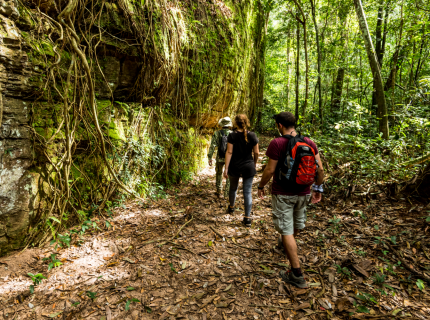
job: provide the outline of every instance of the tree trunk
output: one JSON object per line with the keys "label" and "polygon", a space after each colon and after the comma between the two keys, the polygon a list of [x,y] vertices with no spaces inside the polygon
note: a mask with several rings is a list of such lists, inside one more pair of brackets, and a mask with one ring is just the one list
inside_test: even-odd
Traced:
{"label": "tree trunk", "polygon": [[382,68],[381,60],[382,42],[382,31],[383,15],[384,7],[383,9],[384,1],[386,0],[381,0],[379,4],[378,10],[377,21],[375,36],[375,50],[380,68]]}
{"label": "tree trunk", "polygon": [[290,82],[290,35],[291,37],[290,30],[290,25],[288,26],[287,37],[287,74],[286,93],[286,108],[288,109],[289,104],[289,100]]}
{"label": "tree trunk", "polygon": [[[384,46],[385,48],[386,30],[388,8],[387,8],[384,21],[384,35],[382,35],[383,18],[384,6],[384,1],[386,0],[381,0],[379,4],[376,29],[375,36],[375,51],[379,65],[381,71],[382,70],[383,62]],[[377,105],[375,83],[373,83],[372,103],[372,107]]]}
{"label": "tree trunk", "polygon": [[320,46],[319,33],[318,26],[316,20],[316,0],[315,3],[311,0],[312,14],[313,21],[315,29],[316,35],[317,57],[317,69],[318,75],[317,79],[318,93],[318,99],[319,114],[321,125],[323,124],[323,118],[322,97],[321,76],[321,51]]}
{"label": "tree trunk", "polygon": [[334,86],[334,92],[333,97],[332,108],[335,112],[339,112],[341,108],[341,100],[343,88],[344,79],[345,73],[345,69],[341,67],[341,68],[338,69],[336,80]]}
{"label": "tree trunk", "polygon": [[426,35],[425,37],[426,31],[426,23],[423,23],[422,29],[421,42],[419,57],[415,74],[415,79],[416,83],[418,81],[419,73],[420,69],[422,65],[421,60],[422,62],[423,50],[424,46],[425,48],[426,39]]}
{"label": "tree trunk", "polygon": [[304,31],[304,40],[305,60],[305,99],[302,111],[303,118],[305,115],[309,96],[309,63],[308,59],[307,42],[307,35],[306,20],[306,16],[303,10],[303,9],[297,0],[293,0],[300,11],[302,16],[303,21],[299,21],[302,23]]}
{"label": "tree trunk", "polygon": [[384,139],[388,139],[389,135],[389,131],[387,109],[386,101],[385,96],[379,64],[376,56],[371,37],[369,31],[365,14],[362,5],[361,0],[354,0],[354,3],[359,24],[365,45],[370,65],[375,83],[376,94],[376,98],[378,106],[379,130],[381,132]]}
{"label": "tree trunk", "polygon": [[299,117],[299,93],[300,73],[299,65],[300,61],[300,24],[298,20],[297,23],[297,35],[296,33],[297,38],[297,42],[296,47],[297,47],[296,60],[296,69],[295,90],[296,98],[295,113],[296,121],[298,121]]}

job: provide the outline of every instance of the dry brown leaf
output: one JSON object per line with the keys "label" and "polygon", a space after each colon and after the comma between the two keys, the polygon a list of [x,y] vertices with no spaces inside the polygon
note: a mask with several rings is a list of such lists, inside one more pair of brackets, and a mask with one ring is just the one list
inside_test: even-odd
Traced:
{"label": "dry brown leaf", "polygon": [[347,310],[352,307],[352,305],[351,301],[347,298],[341,298],[336,301],[336,306],[337,310],[341,312],[345,310]]}
{"label": "dry brown leaf", "polygon": [[310,304],[308,302],[304,302],[306,303],[303,303],[299,305],[294,307],[294,310],[300,310],[308,308],[310,308]]}

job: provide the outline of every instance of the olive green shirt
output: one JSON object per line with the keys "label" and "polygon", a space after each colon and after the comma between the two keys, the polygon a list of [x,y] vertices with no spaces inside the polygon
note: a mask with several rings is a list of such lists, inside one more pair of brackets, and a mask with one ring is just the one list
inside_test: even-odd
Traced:
{"label": "olive green shirt", "polygon": [[[228,135],[233,131],[227,128],[224,128],[220,130],[215,132],[212,137],[211,142],[208,153],[208,159],[211,160],[214,153],[214,152],[218,150],[218,147],[221,140],[222,135],[221,132],[228,136]],[[217,152],[216,161],[216,162],[220,162],[224,163],[225,162],[225,158],[219,158],[218,154]]]}

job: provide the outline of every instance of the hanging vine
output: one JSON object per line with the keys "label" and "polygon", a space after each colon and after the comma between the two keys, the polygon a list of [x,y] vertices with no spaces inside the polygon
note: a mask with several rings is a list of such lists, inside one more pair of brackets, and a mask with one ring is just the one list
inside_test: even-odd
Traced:
{"label": "hanging vine", "polygon": [[[33,6],[28,12],[35,26],[32,31],[24,35],[27,43],[33,50],[29,53],[30,61],[40,69],[30,80],[40,88],[32,105],[34,147],[36,154],[35,166],[39,176],[38,206],[31,220],[27,245],[41,245],[78,220],[86,219],[87,212],[101,211],[113,195],[121,194],[143,199],[157,183],[169,184],[188,178],[203,148],[199,130],[229,111],[249,108],[249,88],[254,87],[252,76],[252,63],[257,57],[251,46],[255,36],[247,30],[257,18],[246,21],[244,9],[236,11],[243,19],[236,25],[228,24],[234,13],[224,3],[198,1],[194,3],[160,0],[151,0],[140,3],[121,0],[114,2],[87,0],[70,0],[67,4],[57,3]],[[122,95],[115,95],[101,61],[107,52],[111,55],[134,57],[135,84]],[[113,138],[115,127],[119,122],[116,118],[127,118],[129,128],[121,139]],[[110,101],[102,103],[97,96],[102,86],[109,88]],[[248,3],[248,10],[253,11],[253,3]],[[262,33],[252,29],[260,38]]]}

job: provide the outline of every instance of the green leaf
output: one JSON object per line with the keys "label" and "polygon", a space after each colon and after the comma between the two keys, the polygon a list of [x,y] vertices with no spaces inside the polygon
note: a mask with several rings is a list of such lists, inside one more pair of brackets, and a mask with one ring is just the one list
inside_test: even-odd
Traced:
{"label": "green leaf", "polygon": [[394,316],[398,314],[402,309],[396,309],[392,312],[392,316],[393,314]]}
{"label": "green leaf", "polygon": [[96,298],[97,294],[96,292],[86,291],[86,295],[93,300]]}
{"label": "green leaf", "polygon": [[214,242],[210,241],[208,243],[208,247],[211,247],[213,243]]}
{"label": "green leaf", "polygon": [[424,290],[425,286],[423,280],[419,279],[416,281],[416,284],[420,291],[421,289],[421,291]]}
{"label": "green leaf", "polygon": [[60,311],[50,314],[49,315],[50,318],[54,318],[61,314],[63,311]]}
{"label": "green leaf", "polygon": [[129,300],[128,299],[125,306],[125,310],[128,311],[130,308],[131,301]]}
{"label": "green leaf", "polygon": [[126,290],[131,291],[135,290],[135,288],[130,286],[126,288],[128,289]]}
{"label": "green leaf", "polygon": [[379,226],[377,225],[375,225],[374,228],[375,230],[379,230]]}
{"label": "green leaf", "polygon": [[48,218],[50,219],[60,224],[61,224],[61,221],[57,218],[52,216]]}
{"label": "green leaf", "polygon": [[367,307],[363,306],[358,306],[357,309],[358,312],[363,313],[370,313],[370,311]]}
{"label": "green leaf", "polygon": [[178,273],[176,269],[174,268],[172,263],[169,263],[169,265],[172,271],[176,273]]}
{"label": "green leaf", "polygon": [[33,294],[34,292],[34,285],[30,285],[29,290],[30,288],[30,293]]}

